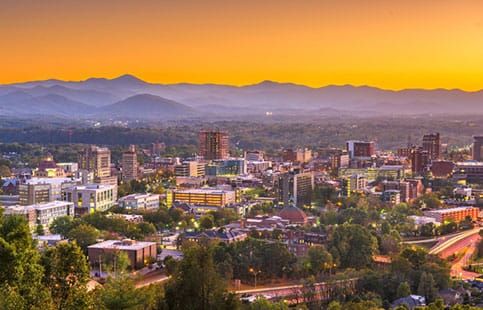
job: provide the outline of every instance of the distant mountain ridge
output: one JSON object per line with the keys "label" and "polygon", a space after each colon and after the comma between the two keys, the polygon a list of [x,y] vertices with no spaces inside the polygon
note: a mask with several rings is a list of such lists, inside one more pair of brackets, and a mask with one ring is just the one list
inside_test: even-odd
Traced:
{"label": "distant mountain ridge", "polygon": [[[388,90],[368,86],[332,85],[317,88],[290,83],[281,83],[267,80],[256,84],[241,86],[181,83],[175,84],[159,84],[146,82],[132,75],[123,75],[114,79],[98,78],[90,78],[83,81],[64,81],[55,79],[0,85],[0,115],[40,113],[46,115],[60,115],[76,117],[110,117],[150,119],[175,119],[194,116],[206,116],[255,115],[271,112],[275,115],[292,115],[293,113],[313,115],[389,115],[400,114],[404,115],[419,114],[483,114],[483,91],[468,92],[456,89],[438,89],[428,90],[422,89]],[[63,102],[64,107],[58,103]]]}

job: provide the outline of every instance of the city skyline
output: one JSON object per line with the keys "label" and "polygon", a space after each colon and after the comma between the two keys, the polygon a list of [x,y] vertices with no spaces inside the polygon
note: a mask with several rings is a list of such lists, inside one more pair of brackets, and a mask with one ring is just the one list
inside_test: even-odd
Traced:
{"label": "city skyline", "polygon": [[50,1],[6,1],[0,13],[0,34],[8,44],[0,50],[3,73],[0,77],[0,84],[55,78],[66,80],[82,80],[93,76],[112,78],[128,73],[154,83],[210,83],[236,85],[254,84],[263,80],[289,82],[316,87],[327,85],[366,85],[387,89],[421,88],[426,89],[442,88],[472,91],[483,89],[483,61],[480,56],[483,51],[483,41],[481,37],[483,4],[477,1],[407,1],[403,3],[344,1],[336,3],[309,1],[294,4],[289,1],[244,2],[227,4],[216,1],[197,3],[192,1],[174,2],[144,1],[134,3],[128,1],[78,2],[68,1],[55,5]]}

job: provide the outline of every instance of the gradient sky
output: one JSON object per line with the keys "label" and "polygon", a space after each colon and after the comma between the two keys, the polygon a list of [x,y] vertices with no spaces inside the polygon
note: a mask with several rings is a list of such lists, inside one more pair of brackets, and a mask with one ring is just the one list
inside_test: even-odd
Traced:
{"label": "gradient sky", "polygon": [[182,0],[158,1],[64,0],[0,0],[0,83],[53,78],[80,80],[90,77],[114,77],[128,72],[151,82],[171,83],[175,82],[220,83],[239,85],[255,83],[266,79],[317,86],[332,84],[372,85],[390,89],[413,88],[458,88],[474,90],[483,88],[483,0],[408,0],[400,1],[314,0],[238,1]]}

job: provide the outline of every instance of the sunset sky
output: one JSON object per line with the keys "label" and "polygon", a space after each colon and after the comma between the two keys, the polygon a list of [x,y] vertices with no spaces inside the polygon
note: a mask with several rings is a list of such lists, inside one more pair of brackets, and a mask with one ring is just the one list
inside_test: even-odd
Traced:
{"label": "sunset sky", "polygon": [[0,83],[53,78],[80,80],[93,76],[110,78],[129,73],[151,82],[170,83],[178,82],[219,83],[239,85],[256,83],[265,79],[317,86],[332,84],[370,85],[390,89],[413,88],[456,88],[475,90],[483,88],[483,0],[422,0],[406,1],[309,0],[239,1],[177,0],[163,1],[57,0],[0,0]]}

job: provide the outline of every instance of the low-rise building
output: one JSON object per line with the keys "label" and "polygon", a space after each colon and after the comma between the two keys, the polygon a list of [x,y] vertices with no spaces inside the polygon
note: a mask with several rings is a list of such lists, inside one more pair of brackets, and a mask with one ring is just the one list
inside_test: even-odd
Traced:
{"label": "low-rise building", "polygon": [[99,266],[102,262],[103,258],[105,259],[106,255],[110,255],[122,252],[126,253],[130,261],[130,267],[133,269],[138,269],[142,268],[152,261],[156,260],[157,251],[156,242],[145,242],[126,239],[124,240],[108,240],[89,246],[88,247],[88,252],[89,262],[94,266]]}
{"label": "low-rise building", "polygon": [[224,207],[229,204],[236,202],[236,195],[235,191],[227,190],[222,190],[211,188],[202,188],[198,189],[193,189],[177,190],[173,191],[173,201],[178,202],[186,203],[196,205],[209,206],[220,207]]}
{"label": "low-rise building", "polygon": [[4,211],[4,215],[19,215],[25,217],[31,229],[35,228],[38,225],[42,225],[46,229],[50,228],[49,227],[56,218],[63,216],[74,216],[74,207],[73,203],[64,201],[53,201],[50,202],[32,205],[24,206],[19,205],[6,207]]}
{"label": "low-rise building", "polygon": [[118,201],[119,206],[126,209],[155,209],[159,208],[159,201],[160,203],[159,195],[155,194],[132,194],[127,196],[121,197]]}
{"label": "low-rise building", "polygon": [[62,199],[73,203],[75,208],[75,215],[78,216],[85,214],[92,213],[96,211],[104,211],[112,207],[115,203],[114,186],[110,185],[96,184],[90,184],[86,185],[78,185],[64,189],[62,193]]}
{"label": "low-rise building", "polygon": [[448,221],[460,222],[464,220],[469,216],[473,221],[477,220],[479,213],[479,208],[471,207],[458,207],[454,208],[450,208],[433,210],[425,211],[424,214],[425,216],[432,217],[437,221],[441,223]]}

